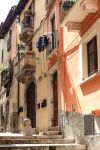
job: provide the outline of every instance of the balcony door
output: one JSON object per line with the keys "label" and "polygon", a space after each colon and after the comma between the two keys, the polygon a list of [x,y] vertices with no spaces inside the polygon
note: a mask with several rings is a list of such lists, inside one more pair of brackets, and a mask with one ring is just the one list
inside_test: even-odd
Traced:
{"label": "balcony door", "polygon": [[35,99],[36,101],[35,96],[35,83],[33,82],[31,82],[27,89],[27,117],[31,119],[32,127],[32,128],[36,128],[36,103]]}

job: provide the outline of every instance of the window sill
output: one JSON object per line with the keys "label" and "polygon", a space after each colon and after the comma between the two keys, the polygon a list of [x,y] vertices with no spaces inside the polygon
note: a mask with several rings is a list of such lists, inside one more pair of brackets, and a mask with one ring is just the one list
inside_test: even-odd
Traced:
{"label": "window sill", "polygon": [[89,82],[90,82],[99,76],[100,76],[100,70],[96,72],[89,77],[85,79],[85,80],[80,83],[80,87],[81,86],[88,83]]}

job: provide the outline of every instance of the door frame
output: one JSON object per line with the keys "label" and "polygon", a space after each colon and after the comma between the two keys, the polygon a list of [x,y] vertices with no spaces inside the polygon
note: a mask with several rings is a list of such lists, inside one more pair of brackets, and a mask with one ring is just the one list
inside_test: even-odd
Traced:
{"label": "door frame", "polygon": [[[57,72],[58,75],[58,62],[56,62],[55,65],[54,64],[52,68],[50,68],[49,73],[49,77],[48,78],[49,82],[48,85],[49,83],[48,88],[48,92],[49,106],[49,119],[48,117],[49,121],[49,128],[52,127],[53,127],[52,119],[53,115],[53,91],[52,84],[53,78],[53,74]],[[58,99],[58,126],[59,124],[59,97]],[[59,91],[59,86],[58,89]],[[58,76],[57,77],[58,79]]]}
{"label": "door frame", "polygon": [[[57,117],[57,120],[55,122],[56,116],[55,117],[56,113],[57,112],[57,116],[58,114],[59,110],[58,112],[58,71],[55,71],[52,75],[52,81],[51,85],[52,83],[52,87],[53,101],[53,122],[54,120],[53,125],[54,126],[58,126],[58,115]],[[57,74],[57,79],[56,77],[57,85],[57,103],[55,103],[54,94],[54,88],[53,90],[54,85],[54,81],[53,80],[55,73]],[[57,111],[55,109],[55,107],[57,104]],[[56,123],[57,121],[57,124]],[[55,124],[56,124],[56,125],[55,125]]]}
{"label": "door frame", "polygon": [[37,98],[37,86],[35,77],[31,77],[33,78],[29,78],[26,83],[25,87],[24,100],[25,98],[24,107],[24,118],[28,117],[27,116],[27,92],[28,88],[33,81],[35,85],[35,102],[36,116],[36,128],[37,126],[37,100],[36,102]]}

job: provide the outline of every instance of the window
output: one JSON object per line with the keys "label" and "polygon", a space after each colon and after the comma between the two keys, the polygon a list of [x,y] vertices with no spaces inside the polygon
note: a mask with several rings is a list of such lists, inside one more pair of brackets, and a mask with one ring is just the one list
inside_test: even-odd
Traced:
{"label": "window", "polygon": [[4,50],[2,50],[2,64],[3,62],[4,54]]}
{"label": "window", "polygon": [[48,1],[49,0],[45,0],[45,3],[47,7]]}
{"label": "window", "polygon": [[16,23],[20,23],[20,16],[18,14],[16,17]]}
{"label": "window", "polygon": [[55,14],[51,20],[51,24],[52,32],[52,49],[56,48],[55,37]]}
{"label": "window", "polygon": [[32,28],[32,17],[30,15],[26,15],[24,18],[24,27],[27,28]]}
{"label": "window", "polygon": [[11,42],[12,34],[12,30],[10,28],[9,35],[7,42],[7,51],[10,51],[11,47]]}
{"label": "window", "polygon": [[50,41],[48,45],[48,50],[50,54],[54,49],[58,48],[57,47],[57,42],[58,44],[57,39],[57,34],[56,25],[55,14],[51,17],[50,21],[51,31],[51,36],[49,37],[49,41]]}
{"label": "window", "polygon": [[52,32],[55,31],[55,14],[51,20]]}
{"label": "window", "polygon": [[98,70],[98,65],[97,52],[97,37],[95,36],[92,40],[87,43],[87,52],[88,66],[88,76],[92,75],[92,74]]}

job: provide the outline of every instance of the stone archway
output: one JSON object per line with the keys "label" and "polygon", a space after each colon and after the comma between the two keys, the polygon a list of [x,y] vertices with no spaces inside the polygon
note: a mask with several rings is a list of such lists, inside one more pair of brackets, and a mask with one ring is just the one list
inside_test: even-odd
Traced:
{"label": "stone archway", "polygon": [[36,82],[32,81],[28,84],[26,92],[26,96],[27,108],[26,107],[27,111],[27,117],[31,119],[32,124],[32,128],[36,128],[36,91],[35,93],[36,89],[35,83]]}

